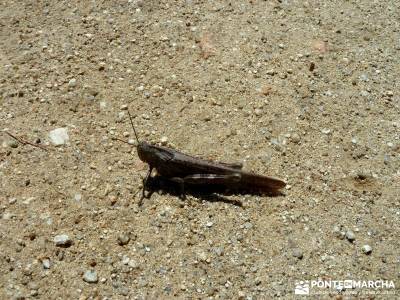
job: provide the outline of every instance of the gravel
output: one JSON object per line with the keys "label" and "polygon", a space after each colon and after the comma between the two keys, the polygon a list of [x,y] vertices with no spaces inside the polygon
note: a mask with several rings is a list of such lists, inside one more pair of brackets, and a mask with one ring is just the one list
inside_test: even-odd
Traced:
{"label": "gravel", "polygon": [[368,255],[372,253],[372,247],[369,245],[367,244],[362,246],[362,250],[364,254]]}
{"label": "gravel", "polygon": [[68,85],[68,86],[72,88],[75,87],[76,87],[77,83],[77,80],[74,78],[73,78],[69,80]]}
{"label": "gravel", "polygon": [[17,148],[19,144],[18,143],[17,141],[13,139],[9,139],[7,143],[5,144],[12,148]]}
{"label": "gravel", "polygon": [[121,246],[126,245],[128,244],[130,240],[130,236],[129,235],[125,233],[121,233],[120,235],[119,233],[117,240],[118,240],[118,244]]}
{"label": "gravel", "polygon": [[80,202],[82,199],[82,194],[78,193],[77,192],[74,196],[74,200],[78,202]]}
{"label": "gravel", "polygon": [[292,255],[297,258],[300,259],[304,258],[303,257],[303,251],[299,248],[294,248],[292,251]]}
{"label": "gravel", "polygon": [[50,269],[51,265],[51,263],[50,259],[46,258],[45,258],[43,259],[42,260],[42,264],[44,269]]}
{"label": "gravel", "polygon": [[353,242],[355,239],[355,233],[354,235],[353,231],[349,230],[347,231],[346,231],[345,235],[348,241]]}
{"label": "gravel", "polygon": [[56,246],[61,247],[70,247],[72,245],[72,241],[68,235],[66,234],[62,234],[60,235],[56,235],[54,238],[54,242]]}
{"label": "gravel", "polygon": [[65,144],[69,141],[69,137],[67,128],[58,128],[51,131],[50,132],[48,136],[51,143],[56,146],[64,145]]}
{"label": "gravel", "polygon": [[295,133],[293,133],[292,135],[291,133],[291,138],[292,142],[297,144],[300,143],[301,139],[299,134]]}
{"label": "gravel", "polygon": [[83,276],[83,280],[88,283],[97,283],[98,281],[98,276],[96,272],[97,271],[91,270],[86,270]]}
{"label": "gravel", "polygon": [[161,145],[166,146],[168,142],[168,138],[165,136],[163,136],[163,138],[162,136],[160,140],[161,144]]}

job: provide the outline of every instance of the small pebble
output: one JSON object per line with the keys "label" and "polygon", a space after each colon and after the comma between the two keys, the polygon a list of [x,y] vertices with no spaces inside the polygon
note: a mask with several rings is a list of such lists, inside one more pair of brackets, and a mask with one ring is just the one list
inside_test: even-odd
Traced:
{"label": "small pebble", "polygon": [[51,265],[51,263],[50,259],[46,258],[45,257],[42,261],[43,268],[46,269],[50,269]]}
{"label": "small pebble", "polygon": [[364,254],[368,255],[372,252],[372,248],[371,246],[366,244],[367,245],[362,246],[362,250]]}
{"label": "small pebble", "polygon": [[129,139],[128,142],[128,144],[132,145],[136,145],[137,143],[138,142],[134,139]]}
{"label": "small pebble", "polygon": [[88,270],[84,273],[83,278],[83,279],[85,282],[92,283],[97,283],[98,281],[98,277],[96,271]]}
{"label": "small pebble", "polygon": [[16,140],[12,139],[10,139],[7,144],[9,147],[13,148],[17,148],[18,146],[18,142]]}
{"label": "small pebble", "polygon": [[257,108],[258,109],[254,109],[256,110],[254,111],[256,116],[258,116],[262,115],[262,110]]}
{"label": "small pebble", "polygon": [[345,235],[348,241],[353,242],[355,239],[355,234],[350,230],[348,230]]}
{"label": "small pebble", "polygon": [[217,256],[222,256],[224,253],[224,248],[222,247],[216,247],[214,250],[215,254],[219,255]]}
{"label": "small pebble", "polygon": [[339,239],[343,240],[345,236],[345,233],[341,230],[339,226],[335,225],[337,226],[333,227],[333,234]]}
{"label": "small pebble", "polygon": [[284,148],[278,140],[278,139],[273,138],[273,139],[270,140],[271,143],[274,147],[276,151],[283,152]]}
{"label": "small pebble", "polygon": [[77,83],[77,80],[74,78],[73,78],[69,80],[68,85],[70,87],[75,87]]}
{"label": "small pebble", "polygon": [[80,202],[82,199],[82,195],[79,193],[78,193],[74,195],[74,200],[78,202]]}
{"label": "small pebble", "polygon": [[266,72],[267,75],[272,75],[276,74],[276,71],[272,69],[268,70]]}
{"label": "small pebble", "polygon": [[165,136],[161,137],[161,141],[160,139],[161,144],[165,146],[165,144],[166,146],[168,142],[168,138]]}
{"label": "small pebble", "polygon": [[210,221],[206,223],[206,227],[210,227],[209,228],[213,226],[213,222]]}
{"label": "small pebble", "polygon": [[66,144],[69,140],[68,131],[67,133],[67,128],[58,128],[51,131],[50,132],[48,136],[50,140],[51,143],[57,146]]}
{"label": "small pebble", "polygon": [[387,165],[390,163],[390,159],[391,160],[389,155],[385,154],[384,157],[384,164]]}
{"label": "small pebble", "polygon": [[368,76],[365,74],[361,74],[360,76],[360,80],[365,82],[369,81]]}
{"label": "small pebble", "polygon": [[291,136],[291,138],[292,142],[298,144],[300,142],[300,138],[299,134],[295,133],[294,132]]}
{"label": "small pebble", "polygon": [[121,261],[123,263],[121,264],[128,265],[130,261],[130,258],[128,256],[124,255]]}
{"label": "small pebble", "polygon": [[201,261],[206,261],[208,257],[207,256],[207,255],[204,251],[200,250],[197,254],[198,259]]}
{"label": "small pebble", "polygon": [[54,243],[59,247],[68,247],[72,245],[72,241],[69,236],[65,234],[60,234],[62,235],[56,235],[54,238]]}
{"label": "small pebble", "polygon": [[303,253],[301,249],[299,248],[294,248],[292,253],[294,257],[299,258],[297,259],[302,259],[303,257]]}
{"label": "small pebble", "polygon": [[331,131],[330,129],[325,129],[327,128],[323,129],[320,131],[324,134],[328,134],[332,132]]}
{"label": "small pebble", "polygon": [[118,289],[118,293],[123,296],[128,296],[129,294],[130,289],[126,287],[123,286]]}
{"label": "small pebble", "polygon": [[125,233],[121,233],[118,237],[118,244],[121,246],[125,245],[129,243],[130,239],[129,235]]}
{"label": "small pebble", "polygon": [[252,223],[248,222],[246,222],[245,224],[244,222],[244,227],[245,229],[249,229],[253,228],[253,227]]}

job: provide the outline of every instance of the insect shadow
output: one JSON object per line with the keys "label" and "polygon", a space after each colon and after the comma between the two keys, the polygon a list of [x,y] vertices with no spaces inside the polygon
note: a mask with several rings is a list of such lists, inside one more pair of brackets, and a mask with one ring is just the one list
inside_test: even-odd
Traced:
{"label": "insect shadow", "polygon": [[[243,206],[242,202],[238,200],[228,198],[225,196],[240,195],[254,195],[275,197],[285,195],[281,192],[267,193],[244,188],[238,188],[234,189],[221,185],[193,185],[187,184],[185,187],[185,195],[191,195],[196,198],[210,202],[221,202],[241,207]],[[146,198],[150,198],[153,193],[157,191],[161,191],[170,195],[177,197],[181,197],[181,186],[177,183],[165,177],[158,175],[149,178],[146,187],[148,194]]]}

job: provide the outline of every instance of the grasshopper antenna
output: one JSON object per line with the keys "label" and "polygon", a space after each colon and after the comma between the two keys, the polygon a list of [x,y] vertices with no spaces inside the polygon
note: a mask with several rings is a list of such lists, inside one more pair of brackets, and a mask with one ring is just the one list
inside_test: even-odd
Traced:
{"label": "grasshopper antenna", "polygon": [[130,121],[131,124],[137,141],[139,143],[141,142],[139,141],[137,133],[133,124],[132,118],[130,113],[128,109],[128,113]]}

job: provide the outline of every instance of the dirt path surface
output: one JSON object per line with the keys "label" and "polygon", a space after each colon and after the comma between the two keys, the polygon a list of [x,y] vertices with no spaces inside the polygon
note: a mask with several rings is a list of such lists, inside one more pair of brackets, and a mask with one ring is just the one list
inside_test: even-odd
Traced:
{"label": "dirt path surface", "polygon": [[[319,293],[318,299],[394,299],[399,296],[400,233],[400,104],[398,79],[400,70],[399,1],[385,1],[286,1],[7,1],[0,2],[0,248],[0,299],[168,299],[172,298],[229,299],[295,299],[295,283],[300,280],[382,280],[396,287],[339,289],[311,287],[310,293]],[[154,143],[160,143],[200,157],[231,162],[243,162],[246,170],[282,178],[288,183],[281,197],[235,194],[221,197],[188,195],[186,202],[163,188],[139,206],[137,192],[148,167],[138,159],[134,146],[114,141],[114,137],[135,141],[127,116],[127,108],[132,114],[140,137]],[[15,141],[5,130],[22,140],[46,147],[49,151]]]}

